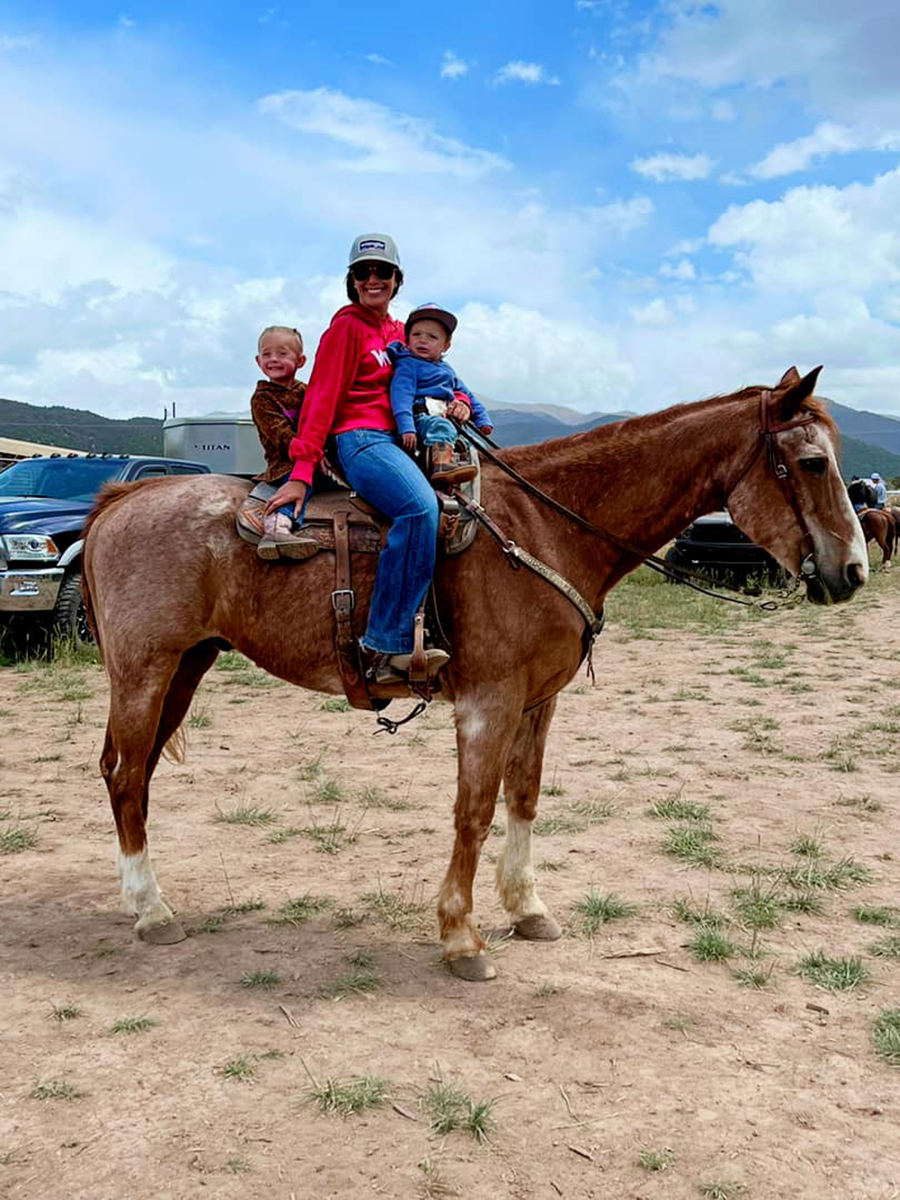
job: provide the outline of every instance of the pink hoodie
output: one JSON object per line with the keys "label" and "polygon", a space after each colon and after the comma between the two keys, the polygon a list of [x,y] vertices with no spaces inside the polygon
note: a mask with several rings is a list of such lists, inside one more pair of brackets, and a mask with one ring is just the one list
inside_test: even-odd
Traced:
{"label": "pink hoodie", "polygon": [[364,306],[354,303],[339,309],[321,339],[317,350],[314,367],[302,407],[297,435],[290,443],[290,454],[294,462],[290,478],[311,484],[315,467],[321,458],[327,437],[352,429],[394,430],[396,426],[390,403],[390,386],[392,366],[385,347],[393,340],[405,341],[403,324],[389,316],[383,319]]}

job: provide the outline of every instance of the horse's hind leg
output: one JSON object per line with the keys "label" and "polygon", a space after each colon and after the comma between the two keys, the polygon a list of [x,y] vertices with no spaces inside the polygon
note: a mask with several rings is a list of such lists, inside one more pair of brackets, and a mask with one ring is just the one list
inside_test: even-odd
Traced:
{"label": "horse's hind leg", "polygon": [[507,817],[506,840],[497,865],[497,887],[502,902],[518,935],[533,940],[555,940],[561,936],[561,929],[537,894],[532,858],[532,825],[537,809],[545,744],[556,705],[555,696],[522,718],[506,763],[503,782]]}
{"label": "horse's hind leg", "polygon": [[146,833],[149,781],[163,748],[181,723],[199,680],[218,653],[212,643],[203,643],[179,657],[174,655],[142,664],[143,670],[131,678],[140,678],[140,687],[111,675],[111,704],[105,744],[101,759],[101,771],[106,781],[118,835],[117,863],[124,909],[138,918],[134,929],[141,939],[162,944],[183,940],[185,933],[161,895],[150,859]]}

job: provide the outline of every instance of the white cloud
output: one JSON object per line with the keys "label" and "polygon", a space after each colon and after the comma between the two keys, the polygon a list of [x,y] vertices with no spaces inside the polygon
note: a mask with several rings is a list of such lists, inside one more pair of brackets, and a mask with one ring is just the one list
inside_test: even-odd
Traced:
{"label": "white cloud", "polygon": [[440,77],[455,80],[467,74],[469,70],[468,64],[464,61],[456,56],[454,52],[448,50],[444,52],[440,73]]}
{"label": "white cloud", "polygon": [[0,54],[5,53],[10,53],[17,50],[24,50],[31,49],[37,45],[38,38],[34,36],[13,36],[0,33]]}
{"label": "white cloud", "polygon": [[660,326],[672,324],[675,319],[664,299],[656,298],[643,307],[632,307],[629,311],[633,321],[639,325],[650,326]]}
{"label": "white cloud", "polygon": [[472,148],[457,140],[439,135],[430,121],[394,111],[377,102],[350,97],[341,92],[322,87],[311,91],[288,91],[266,96],[258,102],[259,113],[277,118],[293,129],[322,136],[353,152],[353,156],[332,164],[348,170],[408,176],[416,174],[447,174],[470,179],[493,171],[510,169],[510,162],[495,153]]}
{"label": "white cloud", "polygon": [[713,246],[733,249],[736,263],[748,273],[756,285],[768,291],[799,289],[815,293],[825,289],[844,293],[900,283],[900,228],[895,217],[900,207],[900,168],[876,178],[871,185],[854,184],[842,189],[831,187],[798,187],[787,192],[781,200],[770,202],[756,200],[742,206],[732,206],[710,227],[709,240]]}
{"label": "white cloud", "polygon": [[391,65],[391,60],[378,53],[373,52],[363,56],[369,62],[375,65]]}
{"label": "white cloud", "polygon": [[730,122],[735,120],[737,116],[737,112],[734,105],[728,100],[720,99],[713,103],[710,111],[713,119],[719,122]]}
{"label": "white cloud", "polygon": [[634,371],[622,358],[610,332],[582,316],[569,320],[551,318],[539,311],[507,302],[495,307],[471,302],[459,310],[460,327],[454,338],[451,361],[455,371],[475,393],[482,392],[498,400],[560,403],[580,409],[614,411],[626,406],[633,387]]}
{"label": "white cloud", "polygon": [[690,281],[696,279],[696,272],[693,263],[687,259],[682,259],[680,262],[674,265],[664,262],[660,268],[659,274],[663,277],[681,281]]}
{"label": "white cloud", "polygon": [[710,176],[714,163],[705,153],[699,153],[693,156],[669,153],[659,153],[643,159],[639,158],[632,161],[629,167],[637,173],[656,182],[702,180]]}
{"label": "white cloud", "polygon": [[543,84],[557,86],[561,83],[557,76],[549,74],[543,65],[538,63],[517,60],[506,63],[497,73],[494,78],[496,83],[501,84],[512,82],[519,82],[529,85]]}
{"label": "white cloud", "polygon": [[862,150],[895,151],[900,149],[900,129],[888,132],[878,132],[862,127],[853,127],[827,122],[820,125],[808,136],[777,145],[761,161],[751,168],[752,174],[758,178],[769,179],[805,170],[816,161],[833,155]]}

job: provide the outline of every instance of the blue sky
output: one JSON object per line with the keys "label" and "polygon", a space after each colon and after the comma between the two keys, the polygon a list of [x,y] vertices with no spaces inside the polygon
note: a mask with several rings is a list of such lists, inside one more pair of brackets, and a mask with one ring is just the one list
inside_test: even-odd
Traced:
{"label": "blue sky", "polygon": [[311,351],[342,298],[342,273],[354,234],[385,229],[399,244],[407,279],[396,312],[436,299],[461,316],[451,362],[470,387],[500,400],[564,404],[582,411],[647,410],[752,383],[773,383],[792,362],[803,370],[823,362],[822,391],[847,405],[900,415],[900,118],[895,49],[900,42],[900,7],[892,0],[755,0],[628,2],[624,0],[490,0],[441,9],[406,3],[272,6],[239,4],[19,4],[0,2],[0,395],[36,403],[62,403],[115,415],[157,414],[177,400],[180,414],[245,407],[257,373],[253,359],[256,333],[271,322],[299,326]]}

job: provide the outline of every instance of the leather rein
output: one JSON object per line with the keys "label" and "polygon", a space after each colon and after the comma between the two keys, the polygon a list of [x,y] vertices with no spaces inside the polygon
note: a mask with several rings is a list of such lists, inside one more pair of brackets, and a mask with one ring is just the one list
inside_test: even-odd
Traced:
{"label": "leather rein", "polygon": [[[661,558],[595,524],[553,498],[521,475],[493,452],[501,448],[484,434],[473,435],[466,425],[458,425],[459,432],[486,457],[515,481],[529,494],[589,532],[621,550],[636,557],[652,569],[703,594],[722,601],[772,611],[780,606],[778,601],[756,602],[722,594],[693,582],[691,573],[672,567]],[[764,388],[760,395],[760,438],[747,461],[728,491],[729,495],[741,482],[765,450],[767,461],[801,530],[808,551],[802,561],[795,587],[803,580],[808,582],[819,572],[814,555],[814,543],[797,497],[791,474],[777,439],[777,434],[813,423],[818,417],[809,411],[792,421],[778,424],[773,421],[773,398],[770,390]],[[597,614],[575,588],[556,571],[518,546],[499,529],[480,504],[466,499],[457,491],[457,497],[463,505],[498,541],[513,567],[524,565],[543,577],[569,599],[586,622],[586,654],[603,625],[603,613]]]}

